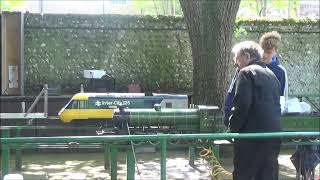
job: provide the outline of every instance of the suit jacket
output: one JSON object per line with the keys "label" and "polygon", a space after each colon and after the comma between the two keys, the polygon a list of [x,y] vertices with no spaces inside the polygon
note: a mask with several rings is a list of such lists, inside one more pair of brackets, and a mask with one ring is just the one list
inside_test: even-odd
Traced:
{"label": "suit jacket", "polygon": [[230,119],[230,128],[231,132],[268,132],[279,131],[281,130],[280,119],[281,114],[280,105],[280,84],[274,73],[261,62],[257,61],[252,62],[246,67],[240,70],[237,79],[236,83],[235,96],[233,102],[233,108],[232,115]]}

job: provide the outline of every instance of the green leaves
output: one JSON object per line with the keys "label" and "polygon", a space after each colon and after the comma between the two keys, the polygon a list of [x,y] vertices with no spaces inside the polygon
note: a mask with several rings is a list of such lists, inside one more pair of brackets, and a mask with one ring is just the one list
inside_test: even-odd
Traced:
{"label": "green leaves", "polygon": [[248,17],[248,15],[256,16],[261,16],[261,12],[264,8],[267,12],[266,13],[266,17],[270,16],[270,11],[277,12],[282,14],[282,16],[286,14],[286,17],[297,17],[298,15],[298,10],[297,10],[300,6],[301,0],[242,0],[240,6],[239,12],[239,16],[244,16],[244,14],[246,14],[245,16]]}
{"label": "green leaves", "polygon": [[0,3],[0,12],[5,11],[12,11],[24,5],[25,3],[25,1],[23,0],[1,0]]}

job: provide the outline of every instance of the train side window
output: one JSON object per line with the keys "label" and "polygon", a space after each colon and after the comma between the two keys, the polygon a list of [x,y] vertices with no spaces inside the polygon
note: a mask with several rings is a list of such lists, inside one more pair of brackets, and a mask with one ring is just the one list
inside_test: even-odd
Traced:
{"label": "train side window", "polygon": [[67,109],[78,109],[78,101],[77,100],[73,100],[73,102],[72,100],[66,108]]}
{"label": "train side window", "polygon": [[95,109],[96,108],[95,103],[100,100],[98,99],[89,98],[89,100],[87,100],[87,104],[85,105],[87,105],[87,109]]}
{"label": "train side window", "polygon": [[167,107],[165,108],[172,108],[172,102],[166,102],[165,106]]}
{"label": "train side window", "polygon": [[86,101],[79,101],[79,109],[86,109]]}

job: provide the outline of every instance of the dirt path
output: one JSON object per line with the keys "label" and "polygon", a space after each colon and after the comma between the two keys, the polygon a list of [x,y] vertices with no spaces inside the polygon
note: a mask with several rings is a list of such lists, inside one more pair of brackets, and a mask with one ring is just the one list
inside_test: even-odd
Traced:
{"label": "dirt path", "polygon": [[[71,179],[77,175],[81,175],[86,176],[86,179],[96,179],[94,180],[110,179],[110,170],[104,170],[103,161],[103,153],[74,153],[76,154],[48,153],[39,154],[31,153],[25,153],[23,157],[23,174],[25,180],[44,180],[48,179],[53,180]],[[170,150],[167,159],[167,179],[177,179],[186,180],[190,179],[195,180],[209,180],[210,178],[208,167],[202,159],[197,159],[195,163],[197,168],[193,168],[188,165],[188,152],[180,150],[178,151],[174,151]],[[160,179],[160,152],[153,153],[137,154],[138,164],[141,174],[141,179],[139,175],[135,176],[137,180],[153,180]],[[290,160],[290,158],[292,151],[281,152],[279,157],[280,171],[280,180],[295,180],[295,170]],[[118,179],[126,179],[126,159],[125,161],[126,153],[119,153],[118,174]],[[221,162],[226,169],[231,172],[232,170],[232,155],[225,155],[221,157]],[[316,177],[319,177],[319,165],[317,168]],[[14,166],[14,162],[12,162],[10,166]]]}

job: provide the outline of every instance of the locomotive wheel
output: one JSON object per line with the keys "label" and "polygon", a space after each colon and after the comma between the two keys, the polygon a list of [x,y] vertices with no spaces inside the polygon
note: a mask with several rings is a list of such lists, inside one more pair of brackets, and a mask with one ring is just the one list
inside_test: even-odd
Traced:
{"label": "locomotive wheel", "polygon": [[313,139],[309,139],[310,142],[320,142],[320,138],[318,137],[317,137]]}
{"label": "locomotive wheel", "polygon": [[[196,142],[195,140],[191,139],[187,140],[189,139],[183,139],[181,140],[180,140],[182,144],[190,144]],[[186,134],[194,134],[194,131],[188,130],[186,131],[181,133]]]}
{"label": "locomotive wheel", "polygon": [[148,141],[148,143],[155,146],[156,145],[160,144],[160,142],[158,141]]}
{"label": "locomotive wheel", "polygon": [[[160,144],[160,141],[147,141],[147,143],[148,143],[155,146],[156,145]],[[157,132],[154,130],[152,131],[147,132],[148,135],[153,135],[162,134],[159,132]]]}
{"label": "locomotive wheel", "polygon": [[137,146],[143,144],[145,142],[143,141],[132,141],[133,145]]}
{"label": "locomotive wheel", "polygon": [[297,138],[299,139],[292,139],[293,142],[301,142],[302,140],[302,138]]}
{"label": "locomotive wheel", "polygon": [[[141,145],[147,143],[146,141],[133,141],[131,142],[135,145]],[[132,133],[135,135],[144,135],[147,134],[141,131],[136,131]]]}
{"label": "locomotive wheel", "polygon": [[[183,142],[180,140],[171,140],[167,142],[170,144],[173,145],[181,144]],[[167,134],[182,134],[178,131],[171,131]]]}

